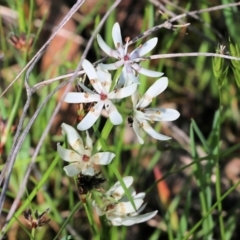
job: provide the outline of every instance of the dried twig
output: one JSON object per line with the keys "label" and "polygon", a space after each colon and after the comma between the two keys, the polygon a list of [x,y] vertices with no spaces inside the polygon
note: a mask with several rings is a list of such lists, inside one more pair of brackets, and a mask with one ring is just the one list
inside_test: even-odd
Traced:
{"label": "dried twig", "polygon": [[156,59],[171,58],[188,57],[198,57],[202,56],[207,57],[218,57],[232,60],[236,60],[240,61],[240,58],[238,57],[231,56],[223,54],[213,53],[194,52],[193,52],[191,53],[178,53],[162,54],[152,55],[148,57],[137,58],[133,60],[135,61],[133,62],[137,62],[145,60]]}

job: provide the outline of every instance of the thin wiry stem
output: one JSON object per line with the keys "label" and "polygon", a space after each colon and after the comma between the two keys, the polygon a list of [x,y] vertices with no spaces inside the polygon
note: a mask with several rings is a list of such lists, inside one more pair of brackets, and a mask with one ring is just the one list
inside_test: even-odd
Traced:
{"label": "thin wiry stem", "polygon": [[221,5],[204,9],[200,10],[197,10],[186,13],[173,17],[170,19],[164,22],[164,23],[154,27],[144,32],[133,39],[127,44],[130,45],[141,39],[145,38],[150,35],[154,32],[157,31],[162,28],[173,29],[174,27],[172,23],[182,18],[189,16],[200,14],[207,12],[215,11],[227,8],[238,6],[240,5],[240,2],[236,2],[238,3],[233,3]]}
{"label": "thin wiry stem", "polygon": [[[12,152],[11,157],[9,161],[14,163],[17,155],[28,133],[36,119],[42,109],[46,104],[58,90],[67,84],[66,82],[65,82],[61,84],[56,88],[48,95],[44,101],[35,112],[24,130],[18,140],[17,144],[13,148]],[[5,229],[8,222],[11,218],[13,214],[14,214],[19,202],[22,195],[25,189],[22,185],[26,186],[26,182],[28,178],[28,171],[31,171],[33,164],[33,159],[35,162],[36,156],[33,156],[32,160],[25,175],[25,176],[17,196],[14,201],[8,214],[6,221],[6,223],[2,229],[2,235],[4,235],[4,229]],[[10,175],[8,175],[4,184],[0,198],[1,202],[1,204],[5,197],[6,193],[5,187],[6,188],[8,187],[8,183],[7,181],[10,177]],[[12,163],[10,167],[9,165],[8,171],[12,170]]]}
{"label": "thin wiry stem", "polygon": [[21,117],[19,125],[16,133],[14,137],[14,142],[6,163],[2,172],[0,176],[0,185],[1,185],[5,175],[6,177],[2,190],[0,197],[0,216],[6,195],[6,193],[11,175],[12,169],[14,165],[18,152],[22,145],[24,141],[27,134],[39,113],[41,108],[36,111],[23,132],[19,138],[25,116],[30,104],[31,97],[32,93],[30,87],[29,89],[28,80],[30,73],[38,60],[42,55],[49,44],[58,32],[72,16],[79,8],[83,4],[84,0],[78,0],[77,2],[71,9],[61,22],[57,28],[47,41],[28,63],[20,72],[17,76],[5,90],[0,97],[4,95],[4,94],[21,75],[26,69],[28,69],[25,80],[26,87],[27,93],[28,98],[25,104],[22,117]]}
{"label": "thin wiry stem", "polygon": [[[223,9],[240,5],[240,2],[236,2],[238,3],[233,3],[229,4],[221,5],[205,9],[193,11],[179,15],[173,17],[162,24],[154,27],[142,33],[133,39],[128,43],[129,45],[134,43],[139,40],[148,36],[154,32],[159,30],[162,28],[166,28],[171,29],[175,26],[171,23],[187,16],[191,16],[195,18],[197,15],[205,12],[209,12]],[[157,58],[169,58],[189,56],[205,56],[209,57],[210,56],[214,57],[215,56],[223,58],[236,60],[240,60],[240,58],[232,57],[227,55],[221,54],[216,55],[216,53],[197,53],[199,55],[194,55],[195,53],[176,53],[178,54],[167,55],[169,54],[164,54]],[[72,76],[75,73],[70,73],[63,75],[43,81],[33,86],[37,90],[42,88],[56,81],[58,81]],[[106,57],[96,62],[95,64],[101,63],[108,59],[108,57]],[[77,76],[84,74],[84,71],[80,71],[76,73],[79,75]]]}
{"label": "thin wiry stem", "polygon": [[38,56],[43,54],[50,43],[57,34],[63,27],[68,21],[75,13],[81,6],[85,1],[86,0],[78,0],[75,4],[70,10],[60,23],[56,29],[52,34],[48,40],[46,42],[32,58],[27,64],[19,73],[9,85],[2,93],[0,96],[0,99],[8,90],[17,80],[30,65],[35,61]]}
{"label": "thin wiry stem", "polygon": [[[198,52],[194,52],[192,53],[176,53],[170,54],[172,53],[166,54],[162,54],[154,55],[147,57],[138,58],[134,59],[134,62],[142,61],[147,60],[157,59],[170,58],[189,57],[198,57],[202,56],[209,57],[218,57],[233,60],[240,60],[240,58],[228,55],[223,54],[211,53]],[[74,73],[69,73],[64,75],[63,75],[53,78],[52,78],[36,84],[35,86],[34,84],[34,89],[35,91],[51,84],[54,82],[73,76]],[[83,70],[77,72],[77,76],[83,75],[86,72]]]}
{"label": "thin wiry stem", "polygon": [[[16,156],[27,134],[30,129],[32,124],[35,120],[38,114],[36,115],[37,111],[39,113],[40,111],[44,106],[58,90],[64,86],[68,83],[71,83],[76,77],[82,64],[82,62],[86,57],[86,56],[92,45],[93,41],[110,14],[117,6],[121,1],[122,0],[117,0],[110,8],[102,19],[98,26],[93,33],[84,51],[77,67],[75,71],[69,80],[63,83],[59,86],[51,93],[49,94],[47,98],[42,104],[36,111],[34,115],[34,119],[32,118],[29,123],[31,122],[30,126],[28,125],[25,130],[28,128],[28,131],[24,131],[21,137],[21,143],[19,139],[18,145],[15,149],[17,148],[16,155],[13,156],[14,159],[16,159]],[[42,135],[35,150],[32,158],[21,185],[18,194],[13,203],[6,219],[7,223],[11,218],[15,212],[15,211],[24,192],[27,181],[38,154],[43,143],[43,142],[47,135],[53,122],[56,115],[59,111],[64,98],[67,92],[71,89],[71,85],[69,84],[65,90],[54,112],[51,117],[51,118]],[[2,231],[6,228],[5,224]],[[35,92],[35,88],[33,87],[33,91]]]}
{"label": "thin wiry stem", "polygon": [[140,62],[138,61],[157,59],[170,58],[187,57],[198,57],[202,56],[207,57],[218,57],[233,60],[240,60],[240,58],[238,57],[231,56],[223,54],[213,53],[212,53],[194,52],[192,53],[185,53],[161,54],[154,55],[147,57],[138,58],[134,59],[134,62]]}
{"label": "thin wiry stem", "polygon": [[18,144],[20,140],[19,137],[22,130],[23,125],[25,117],[26,117],[28,109],[30,105],[32,94],[28,81],[30,74],[37,61],[38,61],[41,56],[41,54],[39,54],[37,58],[34,59],[33,63],[32,63],[27,71],[25,78],[25,84],[27,95],[27,100],[24,106],[22,116],[21,116],[13,142],[11,151],[10,152],[8,157],[1,174],[0,177],[0,184],[1,184],[4,178],[5,175],[6,177],[5,182],[4,182],[2,190],[0,197],[0,215],[2,214],[1,213],[5,198],[7,189],[8,187],[10,178],[15,161],[16,158],[11,156],[14,156],[14,151],[17,147]]}
{"label": "thin wiry stem", "polygon": [[[165,7],[167,4],[174,7],[176,9],[183,13],[187,13],[186,9],[184,9],[171,2],[167,0],[163,0],[164,3],[166,3],[165,5],[156,0],[148,0],[152,3],[162,11],[163,11],[163,15],[165,15],[165,13],[171,17],[175,17],[179,14],[177,14],[169,10]],[[190,17],[197,20],[203,24],[218,36],[219,39],[222,39],[223,37],[221,33],[210,25],[210,24],[202,20],[199,16],[195,14],[191,14]],[[214,44],[214,42],[212,39],[205,35],[201,31],[194,27],[191,26],[191,25],[187,27],[189,30],[205,39],[210,42]],[[184,23],[184,20],[180,19],[177,21],[181,23],[181,24]],[[173,25],[174,28],[178,28],[181,26]]]}

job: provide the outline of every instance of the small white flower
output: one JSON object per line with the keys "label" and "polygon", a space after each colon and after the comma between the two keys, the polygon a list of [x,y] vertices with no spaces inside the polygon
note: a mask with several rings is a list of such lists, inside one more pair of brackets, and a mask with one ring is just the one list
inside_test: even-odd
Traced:
{"label": "small white flower", "polygon": [[106,215],[106,218],[110,221],[112,225],[117,226],[123,225],[128,226],[146,221],[152,218],[156,215],[158,211],[155,211],[140,215],[138,214],[145,208],[146,204],[143,204],[143,198],[145,197],[145,193],[140,193],[136,194],[135,190],[131,186],[133,182],[133,177],[127,176],[122,179],[125,185],[129,190],[132,196],[136,210],[134,207],[124,194],[125,193],[119,181],[115,183],[105,195],[102,199],[102,204],[101,208],[94,200],[93,204],[99,216]]}
{"label": "small white flower", "polygon": [[120,82],[124,85],[128,85],[134,82],[138,83],[139,81],[135,75],[135,71],[144,75],[152,77],[159,77],[163,75],[163,73],[149,70],[141,67],[135,60],[136,59],[143,56],[152,50],[156,45],[158,40],[156,37],[149,40],[147,42],[140,46],[130,53],[128,53],[128,43],[130,39],[126,37],[126,44],[127,45],[123,46],[122,37],[120,27],[118,23],[115,23],[112,30],[112,36],[116,50],[111,49],[105,42],[100,35],[97,35],[97,40],[99,45],[104,52],[108,55],[119,60],[115,63],[109,64],[103,64],[104,68],[108,70],[115,70],[124,65],[122,74],[120,78]]}
{"label": "small white flower", "polygon": [[168,84],[168,77],[162,77],[155,82],[146,92],[140,100],[138,100],[138,94],[136,93],[132,95],[133,109],[133,119],[129,119],[129,123],[131,123],[134,130],[140,143],[143,144],[144,142],[140,134],[140,129],[143,129],[145,131],[152,137],[159,140],[168,140],[172,138],[161,134],[155,131],[148,122],[148,121],[152,122],[157,121],[171,121],[175,120],[180,116],[179,112],[173,109],[157,108],[146,108],[152,101],[154,97],[155,97],[165,90]]}
{"label": "small white flower", "polygon": [[66,161],[71,163],[63,168],[68,176],[72,177],[82,172],[83,175],[89,175],[93,176],[95,174],[94,165],[106,165],[110,163],[115,156],[115,154],[110,152],[105,152],[97,153],[92,156],[92,141],[87,131],[86,132],[86,145],[84,145],[82,139],[76,130],[71,126],[64,123],[61,125],[63,134],[66,134],[69,145],[71,146],[73,150],[63,148],[58,142],[57,146],[57,150],[61,158]]}
{"label": "small white flower", "polygon": [[84,60],[82,66],[86,73],[92,85],[96,92],[92,91],[82,84],[80,82],[80,85],[85,92],[86,93],[73,92],[67,93],[64,101],[70,103],[84,103],[97,102],[97,104],[91,108],[87,115],[84,118],[78,125],[77,128],[80,130],[87,130],[96,122],[100,115],[101,111],[104,105],[109,117],[112,124],[117,125],[122,123],[122,117],[115,106],[111,100],[116,99],[121,99],[129,96],[133,94],[136,90],[138,84],[132,84],[126,87],[115,90],[109,92],[112,83],[111,78],[111,74],[107,71],[100,68],[96,71],[93,66],[88,60]]}

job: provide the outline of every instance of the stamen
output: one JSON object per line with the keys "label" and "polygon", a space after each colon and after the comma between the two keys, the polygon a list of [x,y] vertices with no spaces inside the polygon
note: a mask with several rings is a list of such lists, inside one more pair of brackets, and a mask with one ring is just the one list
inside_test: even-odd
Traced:
{"label": "stamen", "polygon": [[114,204],[110,204],[106,207],[106,211],[111,210],[115,208],[115,205]]}
{"label": "stamen", "polygon": [[[125,56],[127,55],[128,47],[128,42],[130,41],[130,37],[126,37],[125,40],[126,43],[125,48],[125,53],[124,51]],[[125,57],[124,58],[125,61]],[[129,60],[128,58],[127,60]]]}
{"label": "stamen", "polygon": [[100,99],[103,100],[103,101],[107,99],[107,95],[103,93],[100,94]]}
{"label": "stamen", "polygon": [[85,98],[88,98],[89,96],[88,92],[87,94],[86,92],[84,95]]}
{"label": "stamen", "polygon": [[85,155],[84,154],[82,159],[84,162],[88,162],[90,158],[89,156]]}
{"label": "stamen", "polygon": [[137,110],[143,112],[144,114],[145,110],[144,108],[143,108],[137,108]]}
{"label": "stamen", "polygon": [[130,60],[130,58],[128,54],[127,53],[124,57],[124,61],[126,61]]}
{"label": "stamen", "polygon": [[90,82],[91,84],[95,84],[95,80],[93,79],[91,79]]}
{"label": "stamen", "polygon": [[130,37],[126,37],[125,40],[126,44],[127,43],[130,41]]}

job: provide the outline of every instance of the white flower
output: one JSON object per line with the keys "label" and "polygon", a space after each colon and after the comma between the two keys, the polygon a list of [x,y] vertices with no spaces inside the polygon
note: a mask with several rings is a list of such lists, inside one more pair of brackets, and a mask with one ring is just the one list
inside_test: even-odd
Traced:
{"label": "white flower", "polygon": [[155,97],[165,90],[168,84],[168,77],[162,77],[155,82],[146,92],[140,100],[138,100],[138,94],[136,93],[132,95],[133,109],[133,118],[129,120],[135,132],[140,143],[143,144],[144,142],[140,135],[140,129],[143,129],[145,131],[152,137],[159,140],[168,140],[172,138],[161,134],[155,131],[148,122],[148,121],[152,122],[157,121],[171,121],[175,120],[180,116],[179,112],[173,109],[157,108],[146,108],[152,101],[154,97]]}
{"label": "white flower", "polygon": [[85,175],[89,175],[93,176],[95,173],[94,169],[95,165],[106,165],[110,163],[115,156],[115,154],[110,152],[105,152],[97,153],[92,156],[92,141],[87,131],[86,132],[86,145],[84,145],[82,139],[76,130],[71,126],[64,123],[61,125],[63,134],[66,134],[69,145],[71,146],[73,150],[63,148],[58,142],[57,146],[57,150],[61,158],[66,161],[70,163],[70,164],[64,167],[66,174],[71,177],[75,176],[81,172]]}
{"label": "white flower", "polygon": [[86,93],[73,92],[67,93],[64,101],[70,103],[84,103],[97,102],[97,104],[93,106],[83,120],[78,124],[77,128],[80,130],[84,130],[88,129],[96,122],[100,115],[101,111],[104,105],[109,117],[112,124],[117,125],[122,123],[122,117],[115,106],[111,100],[116,99],[121,99],[129,96],[133,94],[136,90],[138,84],[132,84],[126,87],[115,90],[109,92],[112,83],[111,78],[111,74],[98,67],[97,72],[89,61],[84,60],[82,66],[86,73],[92,85],[96,92],[92,91],[82,84],[80,82],[80,85],[85,92]]}
{"label": "white flower", "polygon": [[136,194],[135,190],[131,186],[133,182],[133,177],[127,176],[122,179],[125,185],[129,190],[135,205],[136,209],[134,207],[128,199],[124,194],[124,190],[119,181],[115,183],[105,195],[102,199],[102,204],[101,208],[94,200],[93,204],[99,216],[106,215],[106,218],[110,221],[112,225],[117,226],[123,225],[128,226],[146,221],[152,218],[156,215],[158,211],[155,211],[140,215],[138,214],[145,208],[146,204],[143,204],[143,198],[145,197],[145,193],[140,193]]}
{"label": "white flower", "polygon": [[149,70],[143,68],[134,60],[141,57],[152,50],[156,45],[158,40],[157,38],[153,38],[147,41],[147,42],[140,46],[130,53],[128,53],[128,43],[130,39],[126,37],[126,44],[127,45],[123,46],[121,32],[119,24],[115,23],[112,30],[112,36],[116,50],[111,49],[105,42],[100,35],[97,35],[97,40],[99,45],[104,52],[108,55],[119,60],[112,64],[103,64],[104,68],[108,70],[114,70],[124,65],[122,74],[120,78],[120,82],[124,85],[128,85],[134,82],[138,83],[139,81],[135,75],[135,71],[142,74],[152,77],[159,77],[163,75],[163,73]]}

